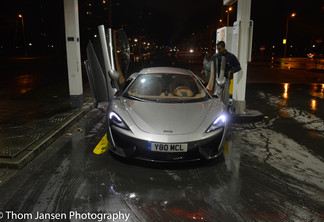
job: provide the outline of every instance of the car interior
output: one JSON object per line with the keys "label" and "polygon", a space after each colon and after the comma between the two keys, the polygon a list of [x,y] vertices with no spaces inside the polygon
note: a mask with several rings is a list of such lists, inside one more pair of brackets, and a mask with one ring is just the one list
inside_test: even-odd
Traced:
{"label": "car interior", "polygon": [[175,76],[167,79],[167,80],[163,79],[160,75],[155,76],[151,75],[152,76],[146,76],[139,79],[135,85],[128,90],[128,94],[134,96],[141,98],[145,98],[168,99],[168,98],[173,99],[179,99],[202,98],[206,96],[205,92],[199,85],[199,83],[194,82],[195,80],[191,79],[187,76],[179,77],[179,75],[175,75]]}

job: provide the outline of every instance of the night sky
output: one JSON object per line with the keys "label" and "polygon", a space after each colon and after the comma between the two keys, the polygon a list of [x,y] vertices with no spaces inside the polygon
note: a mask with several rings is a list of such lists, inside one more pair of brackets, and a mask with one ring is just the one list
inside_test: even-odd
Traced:
{"label": "night sky", "polygon": [[[183,39],[192,33],[196,33],[204,30],[210,25],[217,23],[221,17],[226,22],[225,6],[222,5],[223,0],[166,0],[162,1],[142,0],[131,1],[127,0],[112,0],[113,4],[113,17],[112,22],[114,28],[124,27],[128,36],[144,35],[153,40],[159,44],[169,44],[171,39],[172,44],[180,43]],[[286,20],[288,14],[292,12],[296,12],[297,16],[289,21],[289,42],[301,50],[305,50],[318,37],[324,37],[324,0],[299,1],[293,0],[287,0],[283,1],[279,0],[252,0],[251,19],[254,20],[254,37],[253,42],[255,46],[264,45],[268,47],[271,45],[280,45],[285,34]],[[2,46],[12,45],[12,41],[15,31],[15,26],[17,17],[17,13],[22,13],[24,16],[26,34],[28,41],[40,41],[38,37],[41,32],[46,32],[48,41],[54,44],[62,45],[62,38],[64,42],[64,27],[63,0],[50,1],[50,0],[7,0],[2,2],[3,7],[0,10],[0,23],[2,31],[0,42]],[[102,0],[79,0],[80,16],[80,21],[81,43],[85,45],[90,35],[87,35],[89,24],[93,25],[92,30],[96,30],[95,26],[103,23],[107,25],[108,11],[94,11],[92,15],[96,22],[89,22],[85,14],[92,7],[87,8],[88,3],[97,8],[109,7],[107,0],[104,6]],[[236,19],[236,3],[230,17],[230,26]]]}

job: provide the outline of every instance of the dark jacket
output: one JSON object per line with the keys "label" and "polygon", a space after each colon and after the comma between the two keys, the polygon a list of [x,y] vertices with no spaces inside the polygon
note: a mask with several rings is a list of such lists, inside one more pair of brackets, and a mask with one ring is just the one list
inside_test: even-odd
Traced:
{"label": "dark jacket", "polygon": [[227,51],[226,51],[222,54],[218,53],[213,55],[211,59],[213,60],[210,60],[216,62],[216,59],[218,59],[218,65],[219,63],[218,70],[219,68],[218,73],[219,73],[221,65],[221,60],[222,56],[225,56],[226,62],[225,70],[225,74],[224,74],[227,79],[228,77],[228,73],[230,69],[232,72],[232,74],[230,78],[233,78],[233,74],[241,70],[240,64],[238,60],[235,55]]}

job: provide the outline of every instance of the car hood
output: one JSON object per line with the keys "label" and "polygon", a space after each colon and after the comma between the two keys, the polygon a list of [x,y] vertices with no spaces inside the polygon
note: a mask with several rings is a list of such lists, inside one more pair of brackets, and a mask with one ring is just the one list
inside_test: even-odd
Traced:
{"label": "car hood", "polygon": [[202,123],[206,117],[210,109],[211,103],[207,101],[206,102],[192,103],[167,103],[145,102],[131,100],[124,104],[128,107],[127,111],[137,127],[144,131],[149,133],[164,134],[188,134],[194,132]]}

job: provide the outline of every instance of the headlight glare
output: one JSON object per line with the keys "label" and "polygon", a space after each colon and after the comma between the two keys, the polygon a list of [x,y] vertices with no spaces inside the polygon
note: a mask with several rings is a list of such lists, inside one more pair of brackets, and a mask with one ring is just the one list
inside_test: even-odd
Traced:
{"label": "headlight glare", "polygon": [[207,133],[215,130],[225,126],[226,122],[226,115],[222,114],[220,115],[216,118],[216,119],[211,125],[206,132],[207,132]]}

